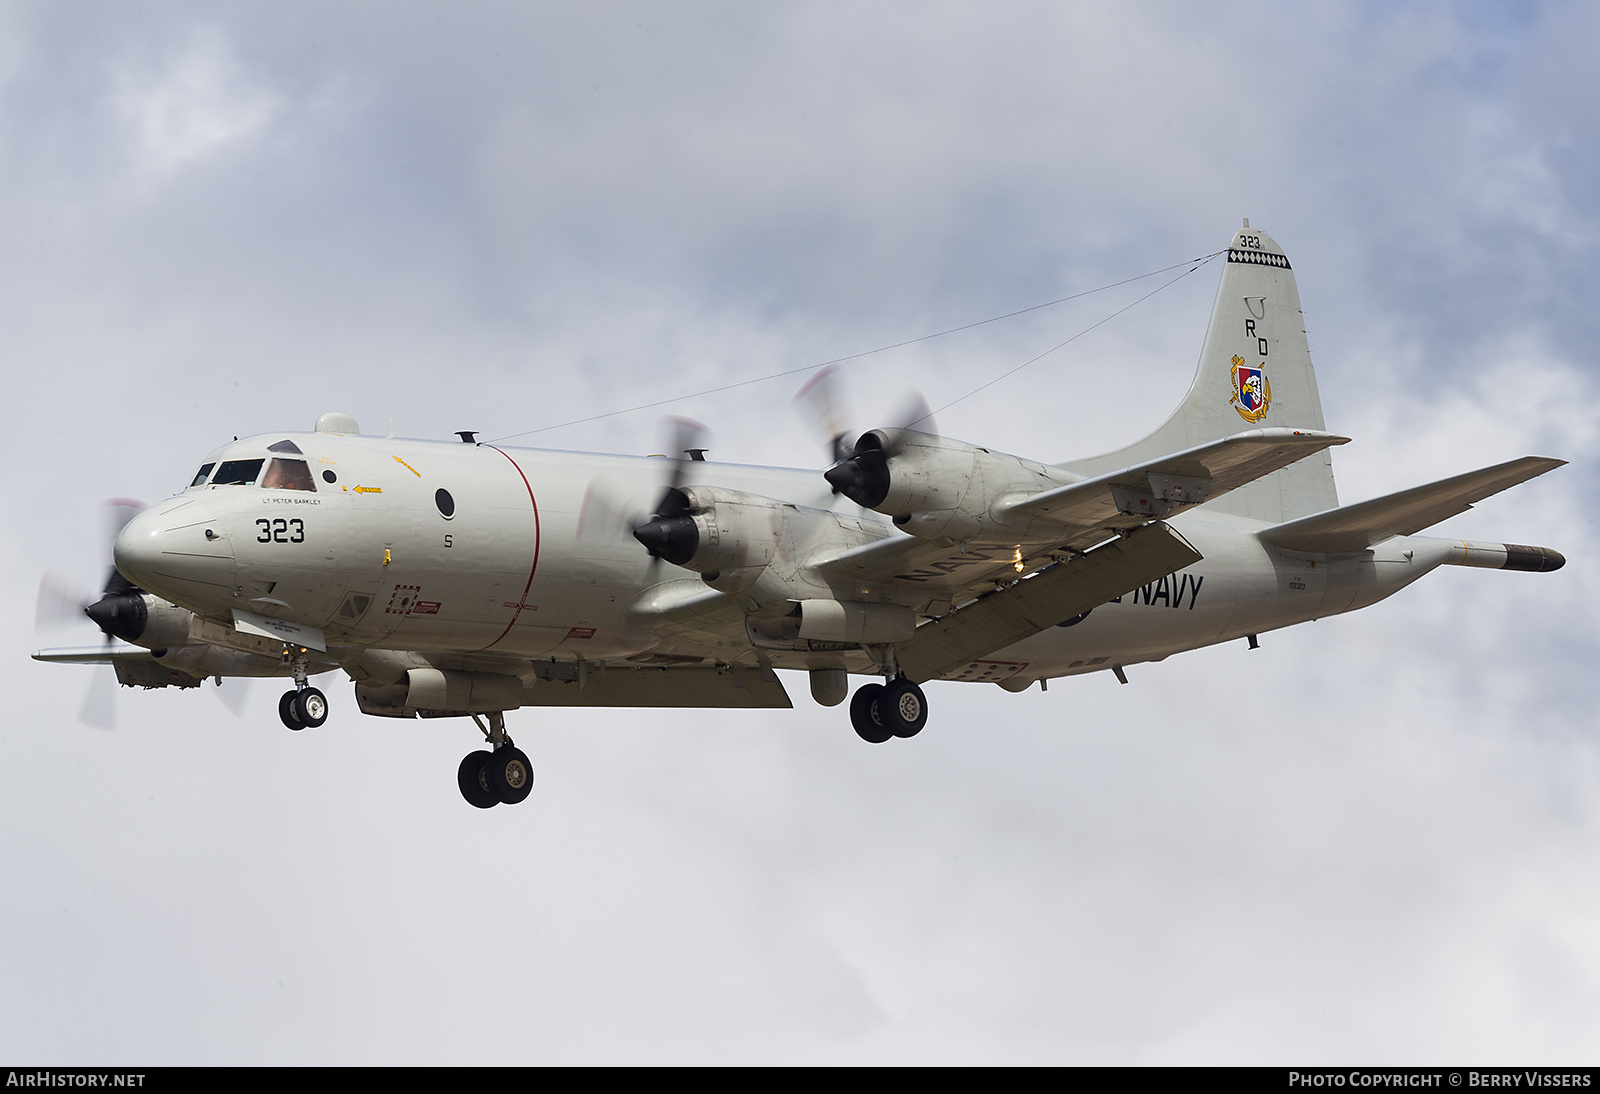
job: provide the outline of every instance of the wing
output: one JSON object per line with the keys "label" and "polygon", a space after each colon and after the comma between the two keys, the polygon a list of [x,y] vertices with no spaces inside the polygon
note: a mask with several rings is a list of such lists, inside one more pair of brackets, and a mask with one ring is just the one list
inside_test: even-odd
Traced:
{"label": "wing", "polygon": [[90,646],[41,649],[32,654],[33,659],[45,662],[87,664],[114,664],[121,661],[142,662],[154,662],[152,650],[118,641]]}
{"label": "wing", "polygon": [[812,565],[825,579],[843,586],[910,587],[934,616],[943,613],[938,609],[988,591],[987,584],[1037,570],[1065,553],[1084,550],[1119,534],[1219,496],[1331,446],[1347,443],[1348,438],[1317,431],[1276,428],[1248,431],[1107,474],[1036,493],[996,507],[1019,532],[1018,546],[964,543],[902,535],[859,546]]}
{"label": "wing", "polygon": [[119,641],[95,646],[45,649],[33,652],[33,659],[46,662],[76,664],[108,664],[113,666],[119,684],[130,687],[159,688],[163,687],[196,688],[202,683],[199,676],[166,666],[156,660],[151,650]]}
{"label": "wing", "polygon": [[936,678],[960,666],[1058,624],[1130,590],[1195,563],[1203,557],[1184,538],[1164,523],[1154,522],[1077,557],[1058,564],[919,627],[912,639],[896,648],[900,669],[916,683]]}

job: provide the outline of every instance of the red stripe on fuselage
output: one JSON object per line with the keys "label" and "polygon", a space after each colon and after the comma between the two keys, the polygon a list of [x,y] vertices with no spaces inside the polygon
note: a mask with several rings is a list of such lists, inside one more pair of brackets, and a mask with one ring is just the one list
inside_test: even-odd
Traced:
{"label": "red stripe on fuselage", "polygon": [[484,445],[501,453],[518,472],[527,490],[535,522],[535,544],[532,564],[527,582],[523,593],[519,599],[511,620],[500,636],[481,649],[486,650],[501,642],[511,630],[526,607],[526,601],[538,563],[541,536],[539,516],[534,493],[525,475],[516,461],[502,450],[493,445]]}

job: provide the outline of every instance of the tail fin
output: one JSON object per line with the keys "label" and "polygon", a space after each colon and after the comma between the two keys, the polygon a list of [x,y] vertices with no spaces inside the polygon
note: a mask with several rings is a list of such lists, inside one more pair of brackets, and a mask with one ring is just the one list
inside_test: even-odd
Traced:
{"label": "tail fin", "polygon": [[[1232,435],[1247,429],[1275,426],[1323,431],[1324,421],[1295,281],[1289,262],[1275,241],[1246,222],[1231,242],[1195,379],[1178,410],[1149,436],[1121,450],[1059,465],[1068,470],[1090,476],[1103,474]],[[1338,506],[1329,452],[1322,451],[1208,503],[1207,508],[1277,523]]]}

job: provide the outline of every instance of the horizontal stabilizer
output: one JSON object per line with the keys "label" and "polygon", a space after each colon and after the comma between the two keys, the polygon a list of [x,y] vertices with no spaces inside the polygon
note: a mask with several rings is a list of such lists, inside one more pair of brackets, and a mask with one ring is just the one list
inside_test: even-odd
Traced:
{"label": "horizontal stabilizer", "polygon": [[1147,519],[1165,517],[1184,507],[1208,501],[1331,447],[1348,443],[1349,438],[1320,431],[1274,428],[1251,430],[1028,497],[1006,507],[1008,512],[1039,517],[1076,527],[1115,527],[1129,523],[1126,518]]}
{"label": "horizontal stabilizer", "polygon": [[1258,534],[1263,541],[1285,549],[1320,554],[1357,553],[1394,536],[1414,534],[1471,508],[1474,503],[1563,465],[1565,460],[1530,456],[1367,501],[1334,509],[1269,527]]}
{"label": "horizontal stabilizer", "polygon": [[918,627],[912,639],[895,647],[899,668],[913,681],[933,680],[971,661],[1047,629],[1136,588],[1196,563],[1203,556],[1169,526],[1156,522],[981,599],[965,607]]}

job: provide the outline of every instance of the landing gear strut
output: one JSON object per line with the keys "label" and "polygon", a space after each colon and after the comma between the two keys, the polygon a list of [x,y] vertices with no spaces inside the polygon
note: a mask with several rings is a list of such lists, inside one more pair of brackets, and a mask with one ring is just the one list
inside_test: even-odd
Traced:
{"label": "landing gear strut", "polygon": [[487,809],[499,804],[517,804],[526,799],[531,791],[534,779],[533,768],[528,758],[505,733],[503,712],[493,712],[488,715],[489,723],[486,727],[476,714],[472,716],[492,748],[473,752],[464,758],[458,769],[458,787],[464,799],[475,808]]}
{"label": "landing gear strut", "polygon": [[869,683],[858,689],[850,704],[851,721],[856,732],[862,739],[875,744],[884,743],[892,737],[910,738],[920,732],[927,722],[927,704],[920,686],[903,677],[892,677],[885,684]]}

